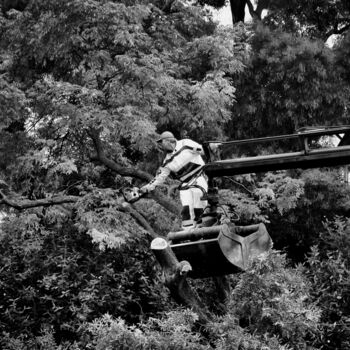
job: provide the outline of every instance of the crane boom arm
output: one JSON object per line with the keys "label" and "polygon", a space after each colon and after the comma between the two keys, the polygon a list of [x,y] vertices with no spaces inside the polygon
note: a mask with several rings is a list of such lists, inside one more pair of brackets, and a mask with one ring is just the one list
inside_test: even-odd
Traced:
{"label": "crane boom arm", "polygon": [[[344,127],[322,128],[307,130],[295,134],[245,140],[234,141],[224,143],[227,144],[240,145],[288,139],[298,139],[302,146],[302,150],[295,152],[267,155],[212,161],[207,163],[203,168],[204,172],[211,178],[259,172],[299,168],[315,168],[350,164],[350,145],[346,142],[350,134],[350,126],[342,126]],[[338,147],[333,147],[310,149],[309,140],[325,135],[337,135],[341,140]]]}

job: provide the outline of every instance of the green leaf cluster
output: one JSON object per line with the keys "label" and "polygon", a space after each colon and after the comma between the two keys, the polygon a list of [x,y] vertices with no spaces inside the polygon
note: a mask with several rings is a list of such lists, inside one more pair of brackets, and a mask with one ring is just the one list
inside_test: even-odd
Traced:
{"label": "green leaf cluster", "polygon": [[240,325],[245,327],[253,334],[266,334],[273,335],[279,338],[281,342],[295,349],[304,349],[305,344],[311,345],[319,333],[319,323],[321,311],[309,298],[311,285],[305,276],[302,268],[293,268],[287,267],[286,256],[275,251],[267,255],[263,255],[252,263],[251,268],[241,276],[240,281],[234,289],[230,302],[230,306],[233,310],[232,312],[237,318]]}
{"label": "green leaf cluster", "polygon": [[[241,138],[294,133],[299,127],[314,125],[324,125],[342,123],[347,123],[348,85],[337,62],[337,54],[318,40],[313,40],[305,36],[299,36],[278,30],[272,30],[259,25],[251,39],[252,54],[246,64],[248,68],[234,82],[237,90],[236,95],[237,103],[233,111],[232,125],[233,129],[232,137]],[[283,147],[291,148],[287,141]]]}
{"label": "green leaf cluster", "polygon": [[[171,306],[167,293],[160,281],[159,271],[155,267],[155,261],[148,248],[148,240],[136,234],[121,247],[102,251],[98,247],[85,232],[79,232],[73,220],[67,220],[67,216],[63,214],[60,221],[57,213],[44,214],[37,212],[19,217],[13,216],[5,219],[1,227],[1,277],[0,294],[2,299],[1,306],[1,335],[7,333],[14,339],[26,339],[32,341],[47,329],[51,330],[58,343],[79,338],[79,328],[85,322],[90,321],[108,312],[114,315],[122,317],[129,322],[136,322]],[[7,341],[5,336],[2,342],[4,347]]]}
{"label": "green leaf cluster", "polygon": [[321,319],[323,328],[321,337],[318,342],[325,345],[328,349],[346,349],[350,343],[350,330],[349,325],[350,305],[349,282],[350,284],[349,255],[349,220],[347,217],[337,216],[333,219],[325,222],[325,230],[321,237],[319,244],[313,248],[307,260],[308,266],[307,274],[312,284],[311,296],[322,309]]}

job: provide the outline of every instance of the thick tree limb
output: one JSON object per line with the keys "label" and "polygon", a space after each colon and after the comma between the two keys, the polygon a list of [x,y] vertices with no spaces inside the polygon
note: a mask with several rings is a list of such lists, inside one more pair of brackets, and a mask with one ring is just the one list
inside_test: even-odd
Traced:
{"label": "thick tree limb", "polygon": [[193,291],[186,279],[188,272],[192,270],[191,265],[186,261],[179,262],[172,250],[165,239],[158,237],[152,241],[151,248],[158,261],[162,267],[165,281],[165,285],[169,288],[171,295],[177,303],[184,305],[192,309],[198,314],[200,323],[204,326],[208,321],[208,317],[205,311],[205,308],[198,297]]}
{"label": "thick tree limb", "polygon": [[22,199],[11,199],[4,195],[4,193],[0,190],[0,205],[6,205],[13,208],[20,210],[43,206],[44,207],[48,207],[54,205],[69,203],[74,203],[78,201],[79,197],[75,196],[59,196],[48,198],[34,200]]}
{"label": "thick tree limb", "polygon": [[126,202],[124,203],[123,203],[120,210],[130,214],[137,222],[139,225],[149,232],[151,236],[153,239],[158,237],[158,236],[145,218],[136,210],[132,207],[132,205]]}
{"label": "thick tree limb", "polygon": [[[20,199],[11,199],[7,196],[0,189],[0,205],[4,205],[20,210],[28,209],[38,207],[46,207],[70,203],[76,203],[82,197],[76,196],[58,196],[49,198],[45,198],[36,200]],[[149,232],[153,239],[159,236],[157,235],[144,217],[128,203],[124,202],[119,207],[118,205],[117,210],[130,214],[137,222],[139,225]]]}
{"label": "thick tree limb", "polygon": [[204,326],[208,323],[209,318],[205,311],[204,305],[190,286],[186,278],[188,273],[192,268],[188,261],[183,261],[179,262],[174,253],[164,238],[158,236],[153,230],[145,218],[132,207],[132,205],[125,203],[123,206],[128,213],[133,216],[136,221],[149,232],[153,239],[151,244],[151,248],[163,270],[164,282],[168,288],[171,295],[177,303],[187,306],[197,313],[199,317],[199,325]]}
{"label": "thick tree limb", "polygon": [[167,210],[173,214],[177,216],[181,215],[180,214],[180,207],[173,201],[159,192],[160,191],[154,191],[148,195],[151,198],[161,205]]}
{"label": "thick tree limb", "polygon": [[[82,197],[74,196],[58,196],[54,197],[35,200],[22,199],[18,200],[10,199],[0,190],[0,205],[4,205],[20,210],[28,209],[38,207],[46,207],[70,203],[76,203]],[[158,237],[148,222],[138,211],[133,208],[131,204],[124,202],[116,209],[122,212],[127,213],[134,218],[139,225],[149,232],[152,238],[153,239]]]}
{"label": "thick tree limb", "polygon": [[128,176],[140,179],[140,180],[149,181],[154,177],[148,173],[133,167],[125,167],[121,166],[115,162],[107,158],[103,151],[102,140],[101,142],[99,131],[91,129],[89,132],[89,136],[90,136],[94,144],[97,155],[97,159],[103,164],[110,169],[123,176]]}

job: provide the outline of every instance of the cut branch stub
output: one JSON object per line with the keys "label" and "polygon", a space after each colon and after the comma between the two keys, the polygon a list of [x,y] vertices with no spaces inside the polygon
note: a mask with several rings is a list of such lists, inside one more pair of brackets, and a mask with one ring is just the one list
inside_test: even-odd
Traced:
{"label": "cut branch stub", "polygon": [[[155,255],[158,261],[162,267],[164,271],[168,274],[172,274],[176,272],[178,270],[179,264],[178,260],[173,252],[170,247],[168,243],[164,238],[158,237],[151,242],[151,248]],[[193,269],[191,268],[191,266],[189,270]]]}

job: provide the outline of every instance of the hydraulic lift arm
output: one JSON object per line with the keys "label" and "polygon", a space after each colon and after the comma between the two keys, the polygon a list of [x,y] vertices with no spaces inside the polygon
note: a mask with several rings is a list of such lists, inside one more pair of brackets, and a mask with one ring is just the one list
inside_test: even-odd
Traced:
{"label": "hydraulic lift arm", "polygon": [[[212,141],[207,143],[207,155],[210,154],[210,144],[216,144],[238,146],[256,143],[262,143],[290,139],[298,141],[301,146],[300,150],[295,152],[249,157],[238,158],[234,159],[210,161],[202,168],[209,178],[225,176],[287,169],[304,168],[302,169],[343,165],[350,164],[350,126],[343,126],[341,127],[328,127],[302,130],[295,134],[283,135],[271,137],[242,140],[227,142]],[[325,135],[329,136],[334,135],[338,136],[340,140],[338,147],[329,147],[312,149],[310,146],[310,141]]]}

